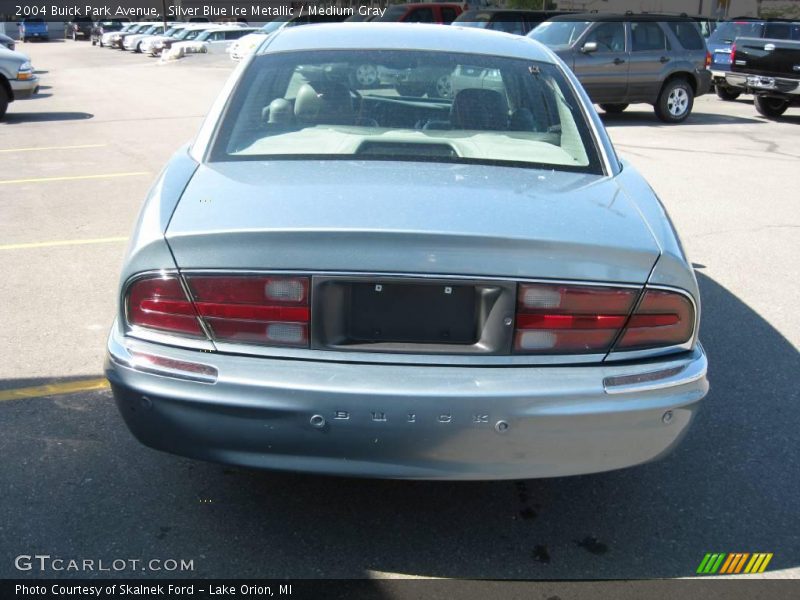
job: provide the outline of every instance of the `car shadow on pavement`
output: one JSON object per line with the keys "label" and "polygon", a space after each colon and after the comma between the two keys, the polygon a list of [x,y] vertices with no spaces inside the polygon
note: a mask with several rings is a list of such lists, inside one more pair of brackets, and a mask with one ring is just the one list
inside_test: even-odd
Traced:
{"label": "car shadow on pavement", "polygon": [[[71,121],[74,120],[86,120],[94,118],[94,114],[82,112],[14,112],[12,105],[11,110],[7,113],[3,121],[5,124],[14,125],[23,123],[42,122]],[[52,96],[52,94],[40,94],[41,98]]]}
{"label": "car shadow on pavement", "polygon": [[763,119],[759,119],[756,113],[753,118],[746,118],[735,116],[693,111],[686,120],[677,125],[664,123],[657,118],[651,109],[638,111],[634,109],[629,109],[622,113],[615,114],[605,113],[601,109],[598,113],[606,127],[642,126],[643,125],[661,127],[682,127],[694,125],[722,125],[749,124],[763,122]]}
{"label": "car shadow on pavement", "polygon": [[[171,557],[194,560],[194,577],[362,577],[391,572],[430,577],[550,579],[691,577],[706,552],[773,552],[770,570],[799,567],[800,545],[797,527],[798,468],[797,433],[800,429],[800,353],[777,330],[728,290],[700,273],[703,319],[701,338],[709,356],[711,391],[691,431],[673,454],[658,462],[610,473],[542,480],[491,482],[427,482],[350,479],[255,471],[206,463],[159,453],[137,444],[125,428],[107,391],[54,398],[0,402],[1,480],[9,482],[0,507],[0,520],[4,525],[0,555],[12,557],[33,549],[50,555],[113,558]],[[7,561],[1,561],[0,577],[20,576]],[[133,573],[119,575],[158,577],[175,573]],[[87,574],[64,572],[58,576],[81,577]]]}

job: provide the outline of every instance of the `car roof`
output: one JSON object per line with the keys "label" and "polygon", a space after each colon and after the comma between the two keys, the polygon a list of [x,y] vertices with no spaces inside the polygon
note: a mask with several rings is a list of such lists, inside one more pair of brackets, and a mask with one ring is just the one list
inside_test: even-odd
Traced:
{"label": "car roof", "polygon": [[565,14],[553,17],[548,21],[579,21],[602,22],[648,22],[679,21],[684,22],[693,20],[687,16],[683,15],[657,14],[651,13],[640,14],[626,13],[597,13],[590,12],[586,13],[579,13]]}
{"label": "car roof", "polygon": [[219,25],[215,26],[212,26],[205,29],[212,31],[242,31],[253,30],[256,28],[248,27],[237,26],[223,25]]}
{"label": "car roof", "polygon": [[554,56],[549,49],[530,38],[476,28],[453,25],[444,27],[436,24],[410,23],[343,22],[335,23],[307,25],[302,27],[287,27],[276,32],[262,52],[275,52],[332,49],[371,50],[377,49],[422,50],[503,56],[533,60],[541,62],[555,63]]}
{"label": "car roof", "polygon": [[734,17],[726,19],[722,22],[745,22],[768,23],[800,23],[799,19],[771,17],[768,18],[741,16],[739,17]]}
{"label": "car roof", "polygon": [[478,13],[483,14],[495,14],[499,13],[506,14],[520,14],[542,16],[559,16],[563,14],[573,14],[569,11],[549,10],[517,9],[492,7],[486,8],[471,8],[458,17],[460,17],[466,14],[474,14]]}

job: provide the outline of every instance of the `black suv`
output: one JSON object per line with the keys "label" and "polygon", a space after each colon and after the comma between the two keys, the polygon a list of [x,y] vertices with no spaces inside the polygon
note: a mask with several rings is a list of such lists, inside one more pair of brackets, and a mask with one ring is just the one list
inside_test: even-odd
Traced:
{"label": "black suv", "polygon": [[800,20],[770,19],[756,19],[745,17],[738,17],[721,23],[707,41],[708,48],[712,56],[710,67],[713,82],[717,94],[721,99],[729,101],[735,100],[744,89],[733,87],[726,82],[726,74],[731,71],[732,61],[732,50],[735,40],[740,37],[789,40],[800,41]]}
{"label": "black suv", "polygon": [[75,17],[73,21],[67,22],[65,25],[65,39],[71,38],[74,42],[80,39],[86,41],[90,39],[93,26],[93,21],[91,17]]}
{"label": "black suv", "polygon": [[710,91],[711,75],[707,68],[710,58],[704,39],[696,22],[689,17],[662,15],[606,15],[594,13],[558,16],[537,26],[528,36],[548,46],[566,62],[583,85],[591,100],[610,113],[619,113],[632,103],[651,103],[659,119],[667,123],[679,123],[686,119],[692,111],[694,98]]}

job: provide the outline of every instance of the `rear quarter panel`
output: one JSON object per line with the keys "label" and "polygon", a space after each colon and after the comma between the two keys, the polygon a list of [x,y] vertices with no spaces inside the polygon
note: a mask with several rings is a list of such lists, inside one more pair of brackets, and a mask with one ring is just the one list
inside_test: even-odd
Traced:
{"label": "rear quarter panel", "polygon": [[692,294],[699,307],[699,292],[692,265],[685,252],[677,232],[664,206],[653,189],[629,162],[622,160],[622,170],[616,180],[628,197],[637,207],[659,246],[661,253],[650,277],[649,283],[681,288]]}

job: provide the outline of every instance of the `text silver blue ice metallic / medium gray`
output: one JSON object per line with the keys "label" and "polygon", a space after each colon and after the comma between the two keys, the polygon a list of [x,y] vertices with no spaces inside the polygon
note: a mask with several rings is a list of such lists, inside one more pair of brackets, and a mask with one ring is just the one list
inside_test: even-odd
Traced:
{"label": "text silver blue ice metallic / medium gray", "polygon": [[[202,459],[254,467],[344,475],[430,479],[493,479],[547,477],[607,471],[660,458],[681,440],[708,389],[706,357],[698,340],[700,305],[696,279],[666,212],[651,188],[630,165],[620,162],[591,103],[573,75],[553,53],[531,39],[470,28],[356,23],[289,28],[270,38],[238,67],[191,146],[176,153],[150,192],[133,235],[121,277],[118,314],[109,336],[106,369],[120,412],[134,435],[150,447]],[[392,81],[364,87],[353,74],[368,63]]]}

